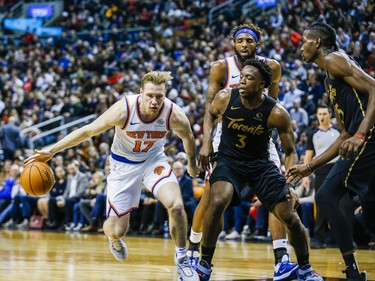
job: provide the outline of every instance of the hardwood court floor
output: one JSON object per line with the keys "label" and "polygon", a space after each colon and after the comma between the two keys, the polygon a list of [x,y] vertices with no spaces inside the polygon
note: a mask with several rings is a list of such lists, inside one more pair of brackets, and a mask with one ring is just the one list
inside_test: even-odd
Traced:
{"label": "hardwood court floor", "polygon": [[[176,280],[177,276],[173,260],[174,246],[171,239],[139,237],[130,237],[124,238],[130,252],[126,263],[119,263],[112,256],[108,247],[108,243],[104,235],[44,232],[36,231],[20,231],[0,230],[0,280],[49,281],[99,281]],[[273,252],[271,244],[263,244],[232,242],[219,242],[213,263],[215,264],[211,280],[272,280],[273,274]],[[311,250],[311,261],[318,272],[329,280],[336,280],[345,276],[340,272],[344,267],[337,247],[320,250]],[[375,280],[375,251],[365,250],[357,250],[357,256],[361,269],[368,271],[368,280]]]}

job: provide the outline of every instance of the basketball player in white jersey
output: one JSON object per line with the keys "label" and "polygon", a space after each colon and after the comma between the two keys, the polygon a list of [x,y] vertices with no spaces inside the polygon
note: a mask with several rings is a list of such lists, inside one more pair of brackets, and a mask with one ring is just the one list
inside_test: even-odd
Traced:
{"label": "basketball player in white jersey", "polygon": [[182,140],[188,160],[188,173],[194,177],[198,176],[198,170],[195,152],[195,141],[188,119],[181,108],[165,97],[166,89],[166,82],[172,79],[170,72],[158,72],[154,71],[148,73],[142,78],[140,95],[126,96],[117,102],[90,124],[74,131],[55,144],[48,150],[36,151],[36,154],[25,160],[25,165],[35,161],[47,162],[55,153],[76,145],[115,126],[115,134],[111,151],[110,164],[111,170],[107,180],[107,219],[104,225],[104,230],[109,239],[109,246],[114,257],[119,261],[125,261],[127,254],[127,248],[122,239],[127,232],[131,210],[137,208],[139,204],[142,184],[160,200],[168,210],[171,235],[175,242],[176,247],[175,262],[181,281],[199,281],[198,275],[190,266],[186,251],[187,221],[179,185],[166,156],[164,152],[165,137],[169,130],[173,130]]}
{"label": "basketball player in white jersey", "polygon": [[[271,67],[272,71],[273,80],[268,90],[268,95],[276,99],[278,98],[278,86],[281,75],[281,69],[280,65],[276,60],[270,59],[256,55],[257,48],[260,44],[261,35],[261,31],[259,27],[253,24],[243,24],[232,29],[231,34],[235,51],[235,55],[225,59],[214,62],[211,67],[209,85],[206,94],[206,113],[204,116],[204,124],[210,124],[208,117],[212,118],[210,114],[207,114],[209,105],[220,90],[227,88],[237,88],[240,82],[240,73],[243,67],[243,64],[246,59],[254,58],[265,61]],[[269,219],[269,223],[272,234],[275,258],[274,281],[288,280],[294,277],[298,270],[298,264],[290,263],[287,251],[287,246],[286,231],[283,224],[270,213]],[[195,211],[189,241],[189,249],[188,254],[193,267],[196,265],[199,258],[199,245],[201,240],[203,219],[209,203],[209,184],[206,180],[206,189]],[[221,137],[222,126],[220,118],[213,141],[213,147],[214,151],[210,151],[211,146],[203,143],[199,156],[212,156],[217,152]],[[274,144],[271,138],[270,143],[270,157],[280,169],[280,160]],[[204,133],[210,133],[212,128],[208,128],[204,125]],[[201,167],[207,171],[211,167]]]}

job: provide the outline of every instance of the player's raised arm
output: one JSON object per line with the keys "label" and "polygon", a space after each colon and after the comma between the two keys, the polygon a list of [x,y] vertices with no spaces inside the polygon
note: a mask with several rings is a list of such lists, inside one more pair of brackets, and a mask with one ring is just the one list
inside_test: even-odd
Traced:
{"label": "player's raised arm", "polygon": [[124,98],[114,104],[106,111],[95,120],[91,123],[80,128],[72,132],[56,143],[52,147],[47,150],[36,150],[36,154],[26,159],[25,162],[26,165],[35,161],[42,162],[47,162],[52,158],[54,154],[63,150],[77,145],[87,139],[97,135],[115,126],[121,126],[125,123],[127,116],[126,106]]}

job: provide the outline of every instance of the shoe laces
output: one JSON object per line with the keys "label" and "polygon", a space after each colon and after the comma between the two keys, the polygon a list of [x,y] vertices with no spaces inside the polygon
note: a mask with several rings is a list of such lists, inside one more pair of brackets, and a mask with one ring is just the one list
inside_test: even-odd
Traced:
{"label": "shoe laces", "polygon": [[193,271],[190,265],[188,257],[185,254],[185,256],[177,260],[177,262],[180,267],[186,276],[191,276],[193,275]]}
{"label": "shoe laces", "polygon": [[313,268],[312,270],[305,273],[303,275],[304,279],[306,277],[320,277],[320,276]]}
{"label": "shoe laces", "polygon": [[122,248],[122,246],[120,240],[112,240],[111,242],[112,248],[118,252],[120,252]]}

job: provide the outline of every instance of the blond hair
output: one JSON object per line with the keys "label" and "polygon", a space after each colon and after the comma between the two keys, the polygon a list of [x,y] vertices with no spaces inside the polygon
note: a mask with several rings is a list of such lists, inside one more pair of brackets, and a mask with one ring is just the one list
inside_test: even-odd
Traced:
{"label": "blond hair", "polygon": [[141,88],[143,89],[145,84],[148,82],[150,82],[156,85],[165,84],[167,83],[165,82],[172,80],[173,78],[170,71],[151,71],[144,75],[141,81]]}

